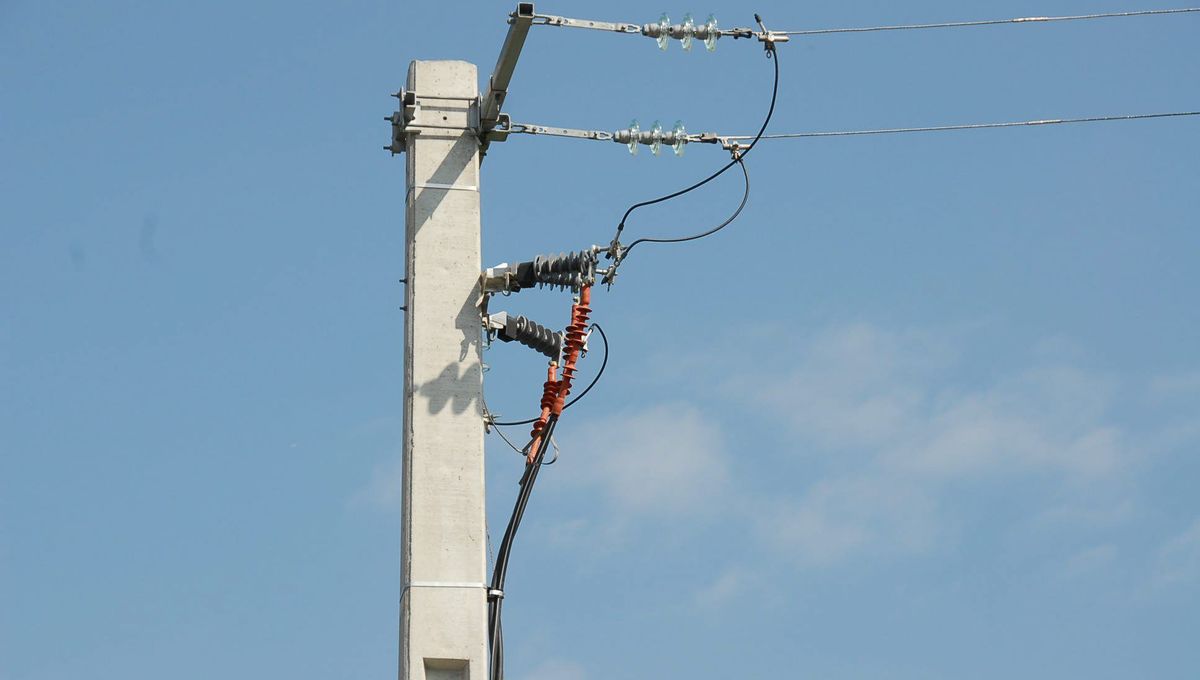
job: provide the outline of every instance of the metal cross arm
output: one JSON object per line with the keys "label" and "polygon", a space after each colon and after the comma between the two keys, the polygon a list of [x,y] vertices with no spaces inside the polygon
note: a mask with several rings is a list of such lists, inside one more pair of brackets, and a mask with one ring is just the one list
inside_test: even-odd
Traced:
{"label": "metal cross arm", "polygon": [[[488,134],[499,122],[500,114],[518,59],[535,16],[534,3],[518,3],[516,10],[510,15],[508,31],[495,67],[489,81],[487,91],[481,100],[480,111],[481,153],[486,153],[491,140]],[[503,141],[503,136],[496,140]]]}

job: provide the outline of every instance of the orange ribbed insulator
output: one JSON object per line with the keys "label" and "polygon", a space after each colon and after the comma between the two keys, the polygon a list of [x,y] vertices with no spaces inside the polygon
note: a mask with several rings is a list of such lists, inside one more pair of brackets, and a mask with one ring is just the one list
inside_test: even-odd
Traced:
{"label": "orange ribbed insulator", "polygon": [[527,461],[532,464],[540,447],[543,433],[547,425],[549,417],[555,406],[560,384],[557,378],[557,365],[554,361],[549,363],[548,370],[548,376],[543,388],[543,395],[540,403],[541,413],[533,425],[531,432],[532,441],[527,452]]}
{"label": "orange ribbed insulator", "polygon": [[563,370],[557,395],[554,404],[554,414],[561,414],[571,387],[576,370],[576,364],[580,356],[586,339],[589,316],[591,311],[590,304],[590,286],[582,286],[580,292],[579,301],[572,306],[572,318],[564,334]]}

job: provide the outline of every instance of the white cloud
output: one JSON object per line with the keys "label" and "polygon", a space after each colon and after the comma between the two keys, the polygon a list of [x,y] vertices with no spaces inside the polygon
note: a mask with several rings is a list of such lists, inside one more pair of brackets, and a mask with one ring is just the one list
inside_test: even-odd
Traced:
{"label": "white cloud", "polygon": [[1079,578],[1098,571],[1112,563],[1120,552],[1116,545],[1109,543],[1105,543],[1080,550],[1072,555],[1061,565],[1060,572],[1062,576],[1071,579]]}
{"label": "white cloud", "polygon": [[1183,396],[1195,397],[1200,396],[1200,370],[1191,372],[1183,372],[1158,376],[1150,384],[1150,393],[1153,397],[1161,399],[1172,399]]}
{"label": "white cloud", "polygon": [[714,500],[728,491],[729,468],[720,429],[693,406],[678,403],[660,405],[592,421],[563,435],[561,442],[563,448],[563,483],[598,488],[610,501],[615,511],[624,514],[659,514],[674,515],[697,512],[714,505]]}
{"label": "white cloud", "polygon": [[921,408],[925,395],[910,377],[928,373],[944,364],[953,354],[948,345],[927,334],[914,333],[888,334],[864,323],[830,329],[818,335],[792,356],[797,368],[789,373],[751,376],[738,390],[760,395],[765,406],[784,416],[797,432],[815,443],[836,446],[874,446],[904,434],[910,427],[911,415]]}
{"label": "white cloud", "polygon": [[1050,530],[1083,528],[1092,529],[1107,529],[1125,524],[1134,518],[1136,510],[1135,504],[1129,498],[1116,503],[1102,502],[1056,504],[1038,513],[1034,519],[1033,527]]}
{"label": "white cloud", "polygon": [[755,582],[755,578],[745,567],[730,567],[723,571],[712,581],[698,590],[695,595],[695,603],[698,607],[707,608],[723,606],[743,594]]}
{"label": "white cloud", "polygon": [[1188,528],[1165,542],[1158,551],[1154,574],[1154,581],[1157,586],[1164,587],[1194,585],[1200,582],[1200,518],[1198,518]]}
{"label": "white cloud", "polygon": [[763,543],[783,553],[791,560],[802,566],[829,567],[853,555],[863,554],[874,555],[907,554],[922,552],[932,544],[939,531],[936,512],[937,501],[923,489],[899,481],[850,476],[844,478],[821,481],[813,485],[798,499],[778,499],[757,514],[757,533]]}
{"label": "white cloud", "polygon": [[1107,419],[1115,390],[1110,380],[1063,365],[1041,365],[979,385],[950,387],[949,375],[959,356],[951,334],[885,331],[863,323],[824,330],[793,352],[795,368],[781,375],[751,375],[746,383],[759,386],[759,406],[774,414],[795,436],[796,451],[831,464],[827,473],[794,498],[776,501],[757,523],[760,537],[804,566],[830,566],[856,555],[913,554],[926,551],[954,528],[953,515],[939,511],[947,494],[966,483],[1033,478],[1052,481],[1065,501],[1088,505],[1128,503],[1108,496],[1135,459],[1122,430]]}
{"label": "white cloud", "polygon": [[[1115,381],[1074,367],[1077,352],[1035,351],[1032,365],[997,377],[962,380],[959,332],[890,331],[860,323],[829,328],[788,349],[788,363],[772,361],[770,371],[748,361],[744,349],[729,349],[727,361],[712,363],[710,347],[706,366],[736,372],[737,378],[726,378],[727,411],[674,402],[584,421],[566,420],[556,436],[563,449],[555,486],[569,493],[596,492],[608,506],[597,510],[589,498],[586,517],[602,516],[600,521],[560,516],[543,528],[557,545],[626,550],[632,528],[647,519],[720,515],[746,528],[757,545],[801,568],[831,568],[852,559],[922,555],[941,545],[951,546],[961,526],[975,520],[961,508],[962,494],[981,484],[1020,484],[1039,489],[1041,501],[1019,507],[1032,527],[1044,532],[1111,531],[1136,516],[1134,467],[1159,432],[1129,434],[1110,417],[1117,392]],[[783,451],[769,452],[772,462],[793,454],[811,472],[791,490],[765,492],[744,487],[755,478],[734,479],[735,463],[725,445],[738,435],[720,428],[747,406],[776,421],[791,440]],[[378,467],[355,501],[394,509],[400,500],[400,462],[398,457]],[[1200,548],[1189,548],[1185,535],[1163,549],[1158,570],[1163,581],[1176,581],[1195,571]],[[1095,535],[1091,547],[1064,561],[1066,572],[1078,573],[1115,558],[1118,549],[1104,535]],[[698,593],[695,604],[720,603],[748,587],[745,573],[731,569]],[[1155,393],[1178,392],[1179,384],[1155,386]]]}
{"label": "white cloud", "polygon": [[797,368],[781,377],[753,376],[754,384],[763,385],[761,404],[781,417],[801,439],[834,450],[851,449],[913,474],[946,478],[1053,467],[1067,473],[1093,475],[1112,473],[1122,464],[1121,431],[1103,421],[1113,390],[1106,380],[1068,367],[1033,368],[988,386],[967,390],[949,390],[941,387],[958,354],[951,340],[917,332],[889,333],[861,323],[824,331],[797,352]]}
{"label": "white cloud", "polygon": [[912,415],[913,429],[906,439],[893,444],[891,453],[892,463],[926,475],[951,478],[983,474],[1014,473],[1045,469],[1067,474],[1095,477],[1118,471],[1123,461],[1120,430],[1106,424],[1097,416],[1085,416],[1067,406],[1049,393],[1040,389],[1000,386],[961,396],[954,400]]}
{"label": "white cloud", "polygon": [[[1130,507],[1121,483],[1134,460],[1125,432],[1108,418],[1116,389],[1111,380],[1064,364],[1044,363],[1064,352],[1041,352],[1035,366],[964,386],[951,379],[961,373],[958,332],[889,331],[859,323],[825,329],[790,350],[791,369],[754,372],[741,358],[746,351],[730,349],[730,364],[738,367],[738,377],[728,379],[724,392],[731,404],[748,404],[781,423],[793,439],[772,460],[791,454],[812,462],[815,475],[791,493],[756,494],[730,483],[730,462],[717,421],[680,402],[593,421],[564,436],[567,482],[601,491],[614,507],[608,521],[617,526],[628,518],[718,510],[750,523],[759,542],[800,566],[823,569],[860,556],[918,555],[949,539],[966,518],[945,509],[951,494],[969,484],[1031,480],[1050,483],[1056,505],[1083,508]],[[714,596],[735,585],[729,580],[712,586]],[[1041,506],[1027,509],[1035,523],[1046,510]]]}

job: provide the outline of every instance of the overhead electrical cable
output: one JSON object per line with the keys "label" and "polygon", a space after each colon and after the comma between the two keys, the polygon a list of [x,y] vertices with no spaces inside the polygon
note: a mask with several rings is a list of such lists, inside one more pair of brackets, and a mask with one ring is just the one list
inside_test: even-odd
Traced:
{"label": "overhead electrical cable", "polygon": [[[688,143],[704,143],[728,145],[748,139],[765,140],[800,138],[814,138],[843,137],[908,133],[1046,126],[1070,124],[1176,118],[1200,115],[1200,111],[1176,111],[1159,113],[1137,114],[1105,115],[1058,119],[1038,119],[1021,121],[960,124],[912,127],[900,127],[856,130],[810,131],[791,133],[775,133],[759,135],[723,135],[708,133],[689,135]],[[521,124],[522,128],[513,133],[578,139],[585,138],[578,135],[565,135],[554,132],[555,128],[547,128],[543,126]],[[598,136],[593,139],[604,140],[608,138]],[[600,135],[600,131],[589,131]]]}
{"label": "overhead electrical cable", "polygon": [[[780,139],[803,138],[840,137],[910,133],[1025,127],[1102,122],[1140,120],[1195,116],[1200,115],[1200,111],[1184,111],[1180,112],[1096,116],[1061,119],[1047,119],[1007,122],[997,122],[919,127],[870,129],[837,131],[816,131],[792,133],[777,133],[753,137],[757,139]],[[751,135],[735,135],[733,136],[718,136],[718,139],[735,141],[742,139],[750,139]]]}
{"label": "overhead electrical cable", "polygon": [[725,220],[715,227],[703,232],[689,236],[673,238],[639,238],[623,249],[623,256],[627,256],[634,247],[641,243],[678,243],[696,240],[712,235],[723,229],[737,219],[747,204],[750,192],[750,181],[746,166],[739,156],[735,162],[743,172],[744,180],[744,192],[741,201],[735,211]]}
{"label": "overhead electrical cable", "polygon": [[696,39],[702,41],[709,52],[715,50],[719,38],[743,39],[755,38],[764,42],[787,42],[790,36],[811,36],[893,31],[1014,25],[1186,14],[1200,12],[1200,7],[1118,11],[1075,15],[1018,17],[1012,18],[854,27],[806,29],[787,31],[767,30],[759,17],[754,15],[760,29],[742,27],[721,29],[712,15],[702,24],[697,24],[688,18],[681,24],[672,25],[665,14],[656,22],[644,24],[583,19],[546,15],[535,15],[532,25],[580,28],[630,35],[639,35],[655,39],[664,51],[671,39],[680,39],[686,51]]}
{"label": "overhead electrical cable", "polygon": [[1059,16],[1037,16],[1003,19],[877,26],[798,30],[794,31],[773,31],[777,33],[792,36],[805,36],[911,30],[991,26],[992,25],[1043,23],[1118,18],[1126,18],[1157,15],[1169,15],[1200,12],[1200,8],[1180,8],[1176,9],[1160,9]]}

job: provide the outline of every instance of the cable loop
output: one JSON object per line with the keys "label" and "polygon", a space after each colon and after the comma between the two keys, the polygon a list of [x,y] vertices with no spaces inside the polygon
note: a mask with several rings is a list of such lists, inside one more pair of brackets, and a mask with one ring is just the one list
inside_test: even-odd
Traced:
{"label": "cable loop", "polygon": [[[597,373],[587,387],[563,406],[565,410],[581,400],[594,388],[604,374],[608,362],[609,354],[609,343],[605,332],[599,323],[592,323],[591,328],[599,332],[604,348],[604,355]],[[491,424],[497,427],[519,426],[531,424],[538,420],[537,417],[519,421],[497,421],[493,419]]]}
{"label": "cable loop", "polygon": [[[619,241],[629,216],[638,208],[656,204],[679,197],[705,185],[719,177],[735,165],[741,165],[745,156],[752,151],[763,136],[773,117],[777,100],[780,73],[779,62],[773,48],[773,42],[765,39],[764,44],[768,46],[769,54],[775,54],[773,61],[773,81],[771,98],[768,111],[758,132],[738,158],[733,159],[709,176],[683,189],[652,200],[637,203],[628,208],[618,224],[613,238],[606,253],[606,257],[613,261],[602,280],[609,288],[614,281],[620,264],[628,254],[629,248],[624,248]],[[714,233],[727,225],[732,219],[715,228],[695,238]],[[668,242],[675,241],[667,239],[659,242]],[[741,212],[740,206],[734,218]],[[679,241],[693,240],[691,237]],[[761,21],[756,14],[756,20]],[[645,241],[654,239],[639,239]]]}

